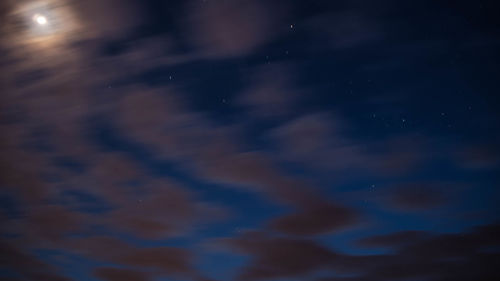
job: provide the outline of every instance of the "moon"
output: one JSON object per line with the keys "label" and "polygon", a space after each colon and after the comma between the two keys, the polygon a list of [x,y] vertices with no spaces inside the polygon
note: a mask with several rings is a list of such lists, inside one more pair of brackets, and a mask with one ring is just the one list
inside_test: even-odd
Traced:
{"label": "moon", "polygon": [[70,0],[0,0],[1,7],[5,1],[9,3],[5,9],[6,13],[5,22],[3,15],[0,15],[1,20],[0,30],[5,32],[2,33],[2,39],[9,38],[8,40],[0,40],[2,44],[6,44],[10,48],[19,52],[43,52],[44,56],[39,56],[46,58],[48,54],[56,56],[62,52],[70,52],[75,49],[72,43],[82,41],[88,37],[93,31],[86,22],[81,19],[81,11],[77,9],[79,5],[75,6],[78,1]]}
{"label": "moon", "polygon": [[33,17],[33,19],[37,24],[42,25],[46,25],[48,22],[46,17],[40,14],[35,14]]}

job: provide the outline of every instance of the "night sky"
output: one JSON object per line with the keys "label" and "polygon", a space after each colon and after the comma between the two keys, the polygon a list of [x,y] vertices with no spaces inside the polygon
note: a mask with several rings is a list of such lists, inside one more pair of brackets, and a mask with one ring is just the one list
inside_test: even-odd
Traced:
{"label": "night sky", "polygon": [[500,281],[500,26],[498,1],[490,0],[171,0],[0,0],[0,281],[254,281]]}

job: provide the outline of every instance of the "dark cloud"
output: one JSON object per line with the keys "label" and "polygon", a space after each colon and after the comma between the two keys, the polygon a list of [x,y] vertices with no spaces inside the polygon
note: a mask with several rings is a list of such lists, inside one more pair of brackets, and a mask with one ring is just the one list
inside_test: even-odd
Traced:
{"label": "dark cloud", "polygon": [[483,144],[479,145],[475,145],[463,148],[457,150],[456,155],[459,165],[467,169],[479,170],[486,169],[491,169],[498,168],[498,164],[500,163],[500,152],[495,145],[487,144]]}
{"label": "dark cloud", "polygon": [[185,189],[159,182],[146,187],[140,191],[144,194],[137,195],[132,204],[130,199],[127,204],[121,206],[112,211],[105,220],[104,224],[133,233],[141,237],[150,238],[163,238],[171,236],[178,236],[189,231],[191,226],[197,222],[198,225],[205,221],[212,221],[223,218],[223,209],[196,201]]}
{"label": "dark cloud", "polygon": [[244,280],[261,280],[285,278],[289,277],[298,278],[305,278],[319,272],[336,272],[338,276],[349,276],[328,278],[320,280],[393,280],[425,278],[431,280],[480,280],[494,280],[498,274],[494,271],[499,255],[498,251],[488,251],[493,247],[500,245],[500,241],[497,239],[498,225],[489,225],[455,234],[441,234],[410,231],[371,237],[361,240],[360,244],[371,247],[376,246],[391,247],[393,252],[382,255],[372,255],[360,256],[341,254],[309,240],[275,237],[259,232],[249,232],[238,238],[227,238],[219,241],[228,245],[236,251],[249,256],[250,260],[242,270],[239,279]]}
{"label": "dark cloud", "polygon": [[250,233],[240,238],[228,239],[224,242],[239,251],[252,257],[250,262],[242,270],[238,277],[238,280],[258,280],[305,276],[310,273],[328,266],[334,259],[336,255],[329,250],[311,241],[307,240],[268,237],[264,234],[256,233]]}
{"label": "dark cloud", "polygon": [[143,249],[139,249],[129,252],[122,256],[116,258],[116,262],[133,267],[139,267],[158,271],[165,274],[183,274],[185,275],[193,272],[191,261],[192,257],[188,251],[179,248],[163,247],[154,247],[156,248]]}
{"label": "dark cloud", "polygon": [[401,232],[369,237],[359,240],[356,244],[363,247],[387,247],[391,248],[403,246],[425,238],[429,236],[429,234],[425,232],[421,231],[405,231]]}
{"label": "dark cloud", "polygon": [[342,206],[324,202],[318,202],[314,205],[291,214],[276,218],[270,223],[270,227],[275,230],[285,233],[295,235],[309,235],[322,234],[339,230],[351,226],[357,222],[359,216],[355,210]]}
{"label": "dark cloud", "polygon": [[410,183],[406,184],[396,185],[388,191],[386,203],[395,208],[402,210],[410,211],[427,210],[443,206],[444,205],[449,202],[451,196],[447,197],[453,187],[457,191],[459,190],[450,184],[418,183]]}
{"label": "dark cloud", "polygon": [[133,251],[135,247],[115,237],[103,236],[93,236],[89,237],[81,238],[76,239],[76,238],[66,240],[61,246],[63,248],[81,255],[90,257],[94,259],[106,261],[114,261],[117,257],[122,256]]}
{"label": "dark cloud", "polygon": [[57,269],[51,265],[41,260],[24,249],[7,240],[2,240],[0,243],[0,267],[3,268],[12,270],[18,274],[20,274],[24,280],[42,280],[70,281],[71,279],[59,274]]}
{"label": "dark cloud", "polygon": [[[364,270],[360,268],[358,276],[351,280],[393,280],[425,278],[431,280],[492,280],[498,278],[498,273],[493,270],[498,264],[499,252],[495,251],[490,252],[486,249],[499,244],[499,240],[493,237],[497,235],[499,225],[489,225],[476,228],[471,231],[454,234],[435,234],[423,236],[414,232],[397,233],[364,239],[362,243],[366,243],[379,246],[381,241],[383,245],[396,247],[394,254],[388,255],[386,259],[380,260],[368,257],[374,267],[369,267]],[[386,240],[394,237],[394,243]],[[334,278],[330,280],[338,280]]]}
{"label": "dark cloud", "polygon": [[[176,276],[190,279],[202,278],[193,265],[194,259],[193,255],[189,250],[175,247],[139,247],[114,237],[106,236],[94,236],[90,237],[69,239],[62,244],[60,248],[100,261],[109,262],[130,268],[143,269],[144,273],[136,272],[135,278],[142,278],[158,276]],[[100,271],[99,276],[102,278],[119,278],[116,276],[123,276],[124,270],[107,269]]]}
{"label": "dark cloud", "polygon": [[26,253],[10,244],[6,241],[2,241],[1,248],[2,246],[2,265],[10,265],[18,269],[28,267],[34,269],[40,268],[43,269],[47,266],[45,263],[39,260],[35,257],[27,253]]}
{"label": "dark cloud", "polygon": [[111,281],[142,281],[151,280],[148,275],[148,274],[143,272],[126,269],[115,268],[105,267],[95,268],[93,273],[96,277],[102,280]]}
{"label": "dark cloud", "polygon": [[86,223],[83,215],[68,210],[59,206],[46,205],[39,208],[35,208],[29,211],[26,219],[27,227],[37,235],[41,236],[48,239],[59,239],[68,234],[74,233],[84,228]]}

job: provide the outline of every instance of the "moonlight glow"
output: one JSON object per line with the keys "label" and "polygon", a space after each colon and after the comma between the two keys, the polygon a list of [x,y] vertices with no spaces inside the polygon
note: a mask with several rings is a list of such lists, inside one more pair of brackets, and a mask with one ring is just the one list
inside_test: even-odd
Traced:
{"label": "moonlight glow", "polygon": [[47,23],[47,18],[44,16],[39,14],[35,14],[33,17],[33,19],[37,24],[42,25],[46,25]]}
{"label": "moonlight glow", "polygon": [[64,42],[68,42],[72,40],[77,36],[81,36],[82,33],[77,20],[70,4],[74,1],[68,0],[24,0],[22,1],[16,0],[17,5],[12,5],[12,10],[9,15],[11,20],[9,22],[8,30],[13,32],[11,34],[13,40],[9,41],[17,44],[28,45],[34,48],[40,49],[53,50],[55,46],[61,46]]}

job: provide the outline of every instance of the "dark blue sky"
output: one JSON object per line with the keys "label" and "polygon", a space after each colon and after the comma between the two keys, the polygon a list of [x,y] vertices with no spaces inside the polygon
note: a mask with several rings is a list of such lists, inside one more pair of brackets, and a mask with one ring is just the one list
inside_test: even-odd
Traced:
{"label": "dark blue sky", "polygon": [[26,0],[0,3],[0,88],[0,280],[68,281],[267,280],[294,281],[436,281],[497,280],[500,263],[499,186],[500,151],[498,77],[500,63],[496,1],[380,1],[194,0],[184,1],[136,0]]}

